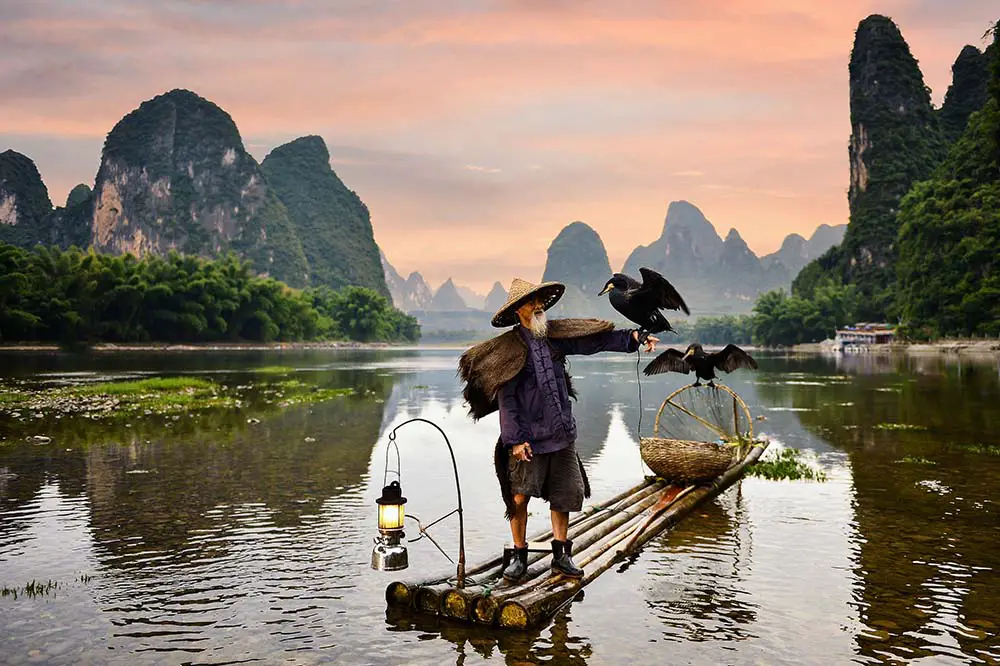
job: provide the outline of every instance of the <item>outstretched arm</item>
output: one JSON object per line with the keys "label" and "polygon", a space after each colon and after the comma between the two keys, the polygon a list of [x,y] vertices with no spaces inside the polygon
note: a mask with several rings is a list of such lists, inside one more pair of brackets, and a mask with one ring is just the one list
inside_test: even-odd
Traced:
{"label": "outstretched arm", "polygon": [[[636,351],[639,347],[637,331],[630,329],[624,330],[614,330],[574,338],[560,339],[550,339],[551,343],[564,354],[590,355],[605,351],[609,351],[629,353]],[[650,337],[646,347],[648,352],[655,348],[656,338]]]}

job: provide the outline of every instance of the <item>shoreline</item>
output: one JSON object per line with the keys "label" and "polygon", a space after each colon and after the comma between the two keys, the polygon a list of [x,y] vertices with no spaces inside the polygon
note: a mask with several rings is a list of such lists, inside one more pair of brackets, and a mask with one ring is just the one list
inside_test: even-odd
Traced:
{"label": "shoreline", "polygon": [[[918,343],[899,342],[865,346],[864,351],[848,353],[849,355],[898,353],[909,354],[1000,355],[1000,339],[946,339],[941,341]],[[794,352],[817,353],[837,353],[833,345],[821,343],[805,343],[791,346],[787,348]]]}
{"label": "shoreline", "polygon": [[[26,343],[0,344],[0,353],[30,353],[34,352],[59,353],[169,352],[221,352],[254,351],[353,350],[398,349],[464,349],[477,342],[460,343],[451,341],[423,343],[336,341],[312,342],[240,343],[99,343],[83,349],[71,351],[51,343]],[[1000,355],[1000,339],[950,339],[935,342],[921,343],[899,342],[867,346],[863,351],[850,354],[889,354],[893,353],[912,354]],[[834,345],[819,343],[805,343],[783,347],[763,347],[756,345],[742,345],[744,349],[751,351],[783,351],[797,353],[816,353],[829,354],[836,353]],[[720,348],[724,345],[706,345],[706,348]]]}
{"label": "shoreline", "polygon": [[0,344],[0,352],[106,353],[123,352],[195,352],[218,351],[222,352],[241,351],[290,351],[340,349],[382,349],[412,347],[412,343],[405,344],[400,343],[341,341],[319,342],[239,343],[100,343],[75,351],[66,350],[55,344],[44,343]]}

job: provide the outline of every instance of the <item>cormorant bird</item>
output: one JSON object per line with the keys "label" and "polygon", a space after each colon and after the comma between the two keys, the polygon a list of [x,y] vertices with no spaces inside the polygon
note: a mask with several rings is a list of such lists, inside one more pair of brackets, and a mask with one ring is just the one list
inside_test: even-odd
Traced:
{"label": "cormorant bird", "polygon": [[628,319],[641,327],[640,341],[644,341],[648,335],[674,330],[660,311],[662,309],[683,310],[686,314],[690,314],[689,308],[673,285],[656,271],[644,267],[639,269],[643,279],[642,283],[627,275],[620,273],[614,273],[598,296],[610,292],[609,299],[613,308]]}
{"label": "cormorant bird", "polygon": [[714,387],[715,371],[717,369],[728,373],[740,368],[758,369],[758,364],[751,356],[735,345],[730,344],[720,351],[713,353],[705,353],[701,345],[697,343],[690,344],[684,354],[673,348],[667,349],[650,362],[644,369],[644,374],[648,376],[665,372],[675,372],[687,374],[693,369],[696,375],[694,386],[701,386],[699,379],[706,379],[709,387]]}

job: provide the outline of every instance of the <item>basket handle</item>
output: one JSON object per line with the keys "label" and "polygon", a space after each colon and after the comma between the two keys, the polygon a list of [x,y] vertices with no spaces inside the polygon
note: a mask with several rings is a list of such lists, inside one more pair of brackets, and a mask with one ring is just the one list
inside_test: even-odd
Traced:
{"label": "basket handle", "polygon": [[[660,419],[664,409],[670,400],[676,393],[676,391],[669,396],[663,400],[658,410],[654,421],[653,432],[653,437],[659,437],[659,427]],[[640,404],[639,409],[643,408]]]}
{"label": "basket handle", "polygon": [[[730,394],[733,399],[734,432],[741,441],[744,436],[739,430],[739,412],[742,411],[747,423],[748,431],[746,435],[748,439],[753,440],[753,420],[746,404],[732,389],[718,382],[716,388],[721,389]],[[659,426],[662,413],[668,403],[700,422],[705,426],[725,439],[727,434],[703,419],[692,413],[680,405],[671,402],[674,397],[680,393],[692,387],[686,386],[674,391],[663,400],[657,412],[654,423],[653,432],[653,437],[659,437]]]}

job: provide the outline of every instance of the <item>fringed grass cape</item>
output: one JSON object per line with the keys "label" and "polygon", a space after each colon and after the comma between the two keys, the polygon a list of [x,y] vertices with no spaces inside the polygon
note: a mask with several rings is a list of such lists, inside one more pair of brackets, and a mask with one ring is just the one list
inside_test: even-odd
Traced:
{"label": "fringed grass cape", "polygon": [[[501,386],[515,377],[523,368],[528,356],[528,347],[515,328],[492,339],[471,347],[460,357],[458,373],[464,383],[463,396],[469,407],[469,414],[475,422],[498,409],[497,395]],[[580,337],[609,331],[615,328],[611,322],[595,319],[554,319],[549,322],[547,337],[554,339],[564,339]],[[505,517],[509,520],[513,512],[513,499],[509,475],[509,450],[498,437],[494,452],[494,465],[505,507]],[[583,464],[577,456],[584,485],[584,494],[588,499],[591,494],[590,485]],[[568,394],[573,398],[577,397],[568,371],[566,375]],[[565,363],[564,357],[554,354],[553,359]],[[543,488],[543,499],[547,499],[547,491]]]}

